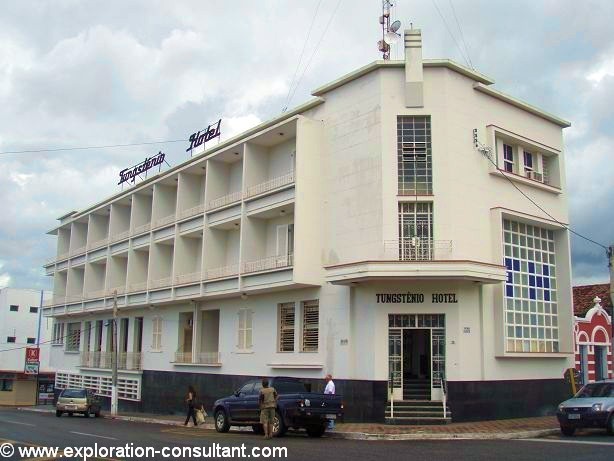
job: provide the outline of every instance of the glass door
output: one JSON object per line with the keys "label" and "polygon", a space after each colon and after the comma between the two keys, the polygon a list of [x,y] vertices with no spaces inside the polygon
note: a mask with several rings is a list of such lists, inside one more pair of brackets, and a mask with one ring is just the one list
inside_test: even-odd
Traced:
{"label": "glass door", "polygon": [[442,382],[445,378],[445,330],[441,329],[431,329],[431,367],[431,400],[441,400],[443,396],[442,389]]}
{"label": "glass door", "polygon": [[403,371],[402,358],[403,342],[401,329],[389,329],[389,399],[398,400],[403,400],[403,384],[402,379]]}

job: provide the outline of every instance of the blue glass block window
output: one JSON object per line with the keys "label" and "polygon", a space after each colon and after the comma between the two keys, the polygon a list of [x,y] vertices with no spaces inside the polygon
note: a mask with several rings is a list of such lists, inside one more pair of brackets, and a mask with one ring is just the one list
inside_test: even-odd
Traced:
{"label": "blue glass block window", "polygon": [[504,219],[503,230],[504,262],[507,274],[504,292],[506,350],[510,352],[555,352],[559,351],[558,334],[558,324],[556,298],[555,255],[554,232],[537,226]]}

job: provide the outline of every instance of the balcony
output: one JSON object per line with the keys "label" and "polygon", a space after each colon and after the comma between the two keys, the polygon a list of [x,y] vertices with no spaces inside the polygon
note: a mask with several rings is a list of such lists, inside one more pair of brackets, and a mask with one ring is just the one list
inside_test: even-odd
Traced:
{"label": "balcony", "polygon": [[89,300],[101,298],[105,297],[106,293],[107,293],[106,290],[102,289],[103,290],[98,290],[87,292],[85,298]]}
{"label": "balcony", "polygon": [[116,287],[107,289],[105,293],[107,297],[113,297],[116,292],[118,296],[123,294],[127,291],[125,286],[120,286]]}
{"label": "balcony", "polygon": [[283,187],[292,184],[295,180],[295,175],[293,170],[291,172],[256,185],[252,186],[246,188],[244,195],[245,199],[260,195]]}
{"label": "balcony", "polygon": [[147,223],[142,225],[136,226],[132,229],[132,235],[135,235],[145,233],[150,231],[151,227],[151,223]]}
{"label": "balcony", "polygon": [[76,295],[69,295],[65,296],[64,302],[67,304],[72,303],[77,303],[82,302],[83,298],[83,295],[79,294],[74,294]]}
{"label": "balcony", "polygon": [[201,352],[196,354],[192,354],[192,352],[185,352],[177,351],[175,354],[175,358],[174,363],[187,365],[188,364],[200,365],[221,366],[221,354],[218,352]]}
{"label": "balcony", "polygon": [[153,223],[153,228],[157,228],[165,226],[175,222],[176,216],[176,214],[174,213],[161,218],[159,218],[154,220]]}
{"label": "balcony", "polygon": [[204,205],[201,204],[178,212],[177,217],[178,220],[184,219],[201,214],[204,212]]}
{"label": "balcony", "polygon": [[360,282],[387,280],[416,280],[420,279],[437,280],[462,280],[485,283],[499,283],[507,279],[504,265],[467,259],[455,258],[453,242],[448,240],[437,240],[417,238],[410,238],[385,241],[377,258],[348,262],[325,266],[327,281],[334,284],[350,284]]}
{"label": "balcony", "polygon": [[239,272],[239,264],[232,264],[230,265],[208,269],[206,271],[206,279],[209,280],[228,277],[237,276]]}
{"label": "balcony", "polygon": [[[89,351],[80,353],[80,367],[87,368],[112,369],[113,363],[114,353],[110,352],[96,352]],[[118,354],[118,369],[123,370],[137,371],[142,370],[142,354],[134,352],[122,352]]]}
{"label": "balcony", "polygon": [[108,244],[109,240],[108,238],[104,238],[93,242],[87,245],[87,249],[88,251],[106,246]]}
{"label": "balcony", "polygon": [[121,241],[126,239],[130,237],[130,232],[131,231],[128,230],[112,235],[110,239],[110,243]]}
{"label": "balcony", "polygon": [[243,273],[251,273],[264,271],[285,268],[293,266],[293,255],[291,254],[289,255],[273,256],[253,261],[245,262],[243,264]]}
{"label": "balcony", "polygon": [[69,254],[71,257],[85,253],[87,248],[86,246],[81,246],[83,247],[76,248],[70,251]]}
{"label": "balcony", "polygon": [[216,199],[210,200],[207,204],[206,210],[209,211],[239,202],[241,201],[242,197],[242,191],[237,191],[232,193],[225,195]]}
{"label": "balcony", "polygon": [[174,278],[174,283],[177,285],[199,282],[202,278],[202,273],[200,272],[195,272],[193,273],[177,275]]}
{"label": "balcony", "polygon": [[128,284],[128,287],[127,292],[132,293],[137,292],[146,291],[148,285],[147,281],[143,281],[145,282],[137,282]]}
{"label": "balcony", "polygon": [[168,287],[172,285],[172,277],[166,277],[158,279],[149,281],[148,286],[150,290],[153,289]]}
{"label": "balcony", "polygon": [[192,356],[193,356],[192,352],[185,352],[177,351],[175,354],[175,358],[174,362],[176,363],[185,364],[189,364],[193,363],[192,360]]}

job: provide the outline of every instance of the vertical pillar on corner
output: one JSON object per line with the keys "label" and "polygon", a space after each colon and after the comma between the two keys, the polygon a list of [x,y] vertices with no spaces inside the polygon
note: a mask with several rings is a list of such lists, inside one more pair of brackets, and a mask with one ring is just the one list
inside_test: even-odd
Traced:
{"label": "vertical pillar on corner", "polygon": [[424,107],[423,82],[422,42],[421,29],[410,29],[404,31],[405,67],[405,106],[408,108],[419,108]]}

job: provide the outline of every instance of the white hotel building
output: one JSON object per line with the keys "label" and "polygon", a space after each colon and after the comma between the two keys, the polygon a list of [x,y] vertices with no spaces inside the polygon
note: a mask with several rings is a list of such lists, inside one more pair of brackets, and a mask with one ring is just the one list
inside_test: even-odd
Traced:
{"label": "white hotel building", "polygon": [[[376,61],[315,90],[312,100],[85,209],[66,214],[50,233],[57,236],[57,256],[44,267],[54,279],[54,299],[46,313],[54,318],[56,343],[51,352],[57,387],[83,385],[109,396],[113,292],[118,292],[120,408],[154,412],[181,411],[187,384],[194,384],[207,406],[251,377],[285,375],[300,377],[320,390],[324,373],[332,373],[346,404],[346,420],[384,421],[390,416],[389,401],[394,400],[396,421],[414,422],[416,417],[441,418],[445,398],[455,420],[531,415],[553,410],[565,391],[561,373],[573,364],[569,234],[565,228],[568,212],[562,130],[570,123],[496,90],[488,77],[448,60],[422,59],[420,30],[405,31],[405,61]],[[547,217],[516,190],[514,184],[557,219]]]}

